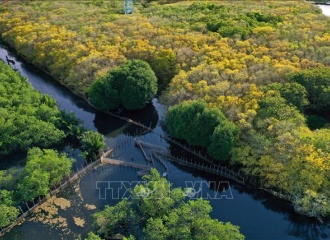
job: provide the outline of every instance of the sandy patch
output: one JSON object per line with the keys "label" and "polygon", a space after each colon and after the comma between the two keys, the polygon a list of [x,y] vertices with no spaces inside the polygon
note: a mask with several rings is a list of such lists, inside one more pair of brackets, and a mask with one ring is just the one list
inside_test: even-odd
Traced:
{"label": "sandy patch", "polygon": [[50,198],[45,202],[38,207],[37,207],[35,211],[35,215],[28,220],[31,221],[37,221],[53,226],[63,227],[67,227],[68,226],[67,221],[67,219],[62,217],[58,214],[59,209],[65,209],[71,205],[70,201],[67,200],[63,198],[57,198],[54,196]]}
{"label": "sandy patch", "polygon": [[77,226],[83,227],[85,224],[85,220],[81,218],[77,217],[78,218],[74,217],[73,216],[74,222]]}
{"label": "sandy patch", "polygon": [[85,208],[89,210],[93,210],[96,209],[96,206],[91,204],[85,204]]}
{"label": "sandy patch", "polygon": [[64,210],[69,207],[71,206],[71,204],[69,200],[62,198],[55,198],[54,200],[54,204],[59,207],[63,210]]}

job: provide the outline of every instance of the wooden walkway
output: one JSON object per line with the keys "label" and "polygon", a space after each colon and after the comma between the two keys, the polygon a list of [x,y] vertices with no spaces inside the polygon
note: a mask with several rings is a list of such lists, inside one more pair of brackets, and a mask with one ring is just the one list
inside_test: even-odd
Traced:
{"label": "wooden walkway", "polygon": [[161,165],[163,165],[163,166],[166,170],[166,172],[162,174],[164,175],[162,176],[166,176],[169,175],[170,171],[165,161],[158,155],[152,150],[151,155],[156,158]]}
{"label": "wooden walkway", "polygon": [[136,145],[141,146],[142,146],[153,149],[165,152],[169,152],[169,150],[163,147],[160,147],[160,146],[149,143],[139,140],[137,138],[133,139],[135,140]]}
{"label": "wooden walkway", "polygon": [[[151,156],[149,157],[145,151],[142,144],[141,145],[141,141],[139,141],[135,140],[136,145],[139,147],[143,155],[146,160],[153,163],[152,157]],[[154,167],[154,164],[153,165]]]}
{"label": "wooden walkway", "polygon": [[[101,162],[101,158],[100,158],[83,167],[82,165],[82,169],[76,172],[72,172],[67,178],[62,179],[62,181],[59,185],[55,186],[49,190],[49,193],[50,197],[55,195],[63,189],[83,176],[90,171],[97,168],[97,167]],[[48,200],[48,197],[43,196],[42,198],[39,198],[39,200],[35,202],[34,200],[30,203],[34,205],[31,208],[28,203],[24,204],[27,206],[27,211],[26,209],[25,213],[19,205],[19,208],[21,212],[20,214],[14,222],[8,226],[2,229],[0,229],[0,237],[1,237],[6,233],[8,232],[14,227],[25,221],[26,218],[32,213],[33,213],[36,208]],[[111,150],[105,154],[109,154],[113,151]],[[102,157],[104,156],[103,154]]]}
{"label": "wooden walkway", "polygon": [[210,165],[203,163],[199,163],[191,161],[184,159],[177,158],[166,152],[156,151],[158,150],[153,150],[153,154],[159,158],[163,158],[168,159],[168,160],[179,164],[188,167],[200,170],[206,172],[225,177],[234,181],[241,184],[245,185],[245,181],[244,177],[237,173],[226,168],[227,167]]}
{"label": "wooden walkway", "polygon": [[108,158],[111,152],[107,151],[109,152],[107,152],[101,156],[101,160],[100,160],[102,164],[109,164],[113,165],[130,167],[135,168],[140,170],[136,173],[140,176],[143,176],[149,173],[151,168],[151,166],[149,166],[141,164],[119,160]]}
{"label": "wooden walkway", "polygon": [[102,164],[107,164],[123,166],[136,168],[137,169],[146,170],[150,170],[151,168],[152,167],[140,164],[130,162],[119,160],[107,158],[103,158],[101,161]]}
{"label": "wooden walkway", "polygon": [[[154,158],[166,169],[166,172],[162,174],[164,175],[162,176],[167,176],[170,172],[170,171],[166,163],[166,162],[153,152],[155,150],[161,151],[162,152],[166,152],[169,154],[170,154],[169,150],[165,148],[149,143],[139,140],[136,137],[135,139],[135,143],[141,150],[146,160],[150,161],[151,159],[153,167],[155,167]],[[145,147],[151,149],[149,158],[143,147]]]}
{"label": "wooden walkway", "polygon": [[150,161],[148,156],[144,150],[142,146],[144,146],[151,149],[151,156],[155,157],[164,167],[166,170],[166,175],[170,174],[170,171],[164,159],[177,163],[184,166],[200,170],[217,175],[225,177],[234,181],[241,184],[246,184],[244,177],[237,173],[231,170],[224,166],[216,165],[212,162],[212,164],[209,164],[210,160],[206,163],[201,163],[190,161],[172,156],[169,150],[165,148],[149,143],[136,139],[135,140],[136,144],[142,151],[145,158]]}

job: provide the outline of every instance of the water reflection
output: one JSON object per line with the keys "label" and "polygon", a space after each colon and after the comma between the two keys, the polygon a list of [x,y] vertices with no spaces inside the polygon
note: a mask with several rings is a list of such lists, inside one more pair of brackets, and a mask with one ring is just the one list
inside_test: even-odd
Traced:
{"label": "water reflection", "polygon": [[[136,136],[141,134],[142,130],[131,124],[127,122],[111,116],[107,114],[100,112],[96,111],[94,121],[94,125],[97,131],[104,135],[108,137],[115,138],[121,134],[125,134],[131,136]],[[153,104],[148,104],[144,109],[136,111],[125,111],[120,114],[120,116],[129,118],[137,122],[149,127],[153,129],[155,128],[158,122],[158,115],[156,110]]]}

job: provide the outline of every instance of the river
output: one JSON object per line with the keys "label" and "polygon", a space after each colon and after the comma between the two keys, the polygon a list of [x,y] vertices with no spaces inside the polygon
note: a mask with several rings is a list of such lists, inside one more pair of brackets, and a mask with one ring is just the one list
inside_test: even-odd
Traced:
{"label": "river", "polygon": [[330,17],[330,5],[318,5],[321,9],[324,15],[325,15],[329,17]]}
{"label": "river", "polygon": [[[288,202],[280,200],[262,191],[239,185],[225,179],[175,165],[169,162],[168,165],[171,171],[167,178],[175,186],[185,187],[186,181],[214,182],[218,184],[224,181],[229,182],[229,188],[226,187],[226,192],[232,194],[232,199],[211,199],[210,202],[213,208],[212,217],[240,226],[241,232],[249,239],[271,240],[316,239],[330,239],[330,226],[329,222],[321,224],[309,218],[294,213],[291,206]],[[71,200],[71,206],[65,211],[60,209],[58,214],[67,221],[67,226],[51,225],[46,223],[27,221],[6,234],[2,239],[27,239],[31,240],[36,239],[76,239],[80,237],[84,238],[92,228],[92,214],[98,209],[103,209],[105,205],[113,205],[119,201],[110,196],[100,197],[97,187],[97,181],[140,181],[135,169],[107,165],[103,165],[60,193],[59,196]],[[122,146],[114,153],[116,158],[137,162],[144,162],[142,154],[134,145],[134,136],[138,135],[141,140],[166,147],[170,145],[155,134],[149,133],[139,136],[140,129],[125,122],[98,112],[94,110],[64,87],[42,72],[26,62],[5,46],[0,45],[0,58],[4,60],[6,55],[15,60],[18,71],[39,91],[49,95],[56,99],[60,108],[69,111],[73,111],[77,117],[81,119],[86,128],[97,131],[105,135],[107,145],[111,147],[118,145]],[[165,109],[155,98],[146,109],[138,112],[127,112],[126,116],[152,127],[156,132],[163,134],[161,125]],[[76,226],[74,222],[74,217],[84,219],[85,227]],[[212,187],[203,189],[209,196],[214,196],[215,191]],[[321,6],[324,12],[330,12],[330,6]],[[87,209],[87,204],[97,206],[96,210]],[[159,171],[164,171],[161,166],[158,166]],[[73,156],[78,154],[75,149]]]}

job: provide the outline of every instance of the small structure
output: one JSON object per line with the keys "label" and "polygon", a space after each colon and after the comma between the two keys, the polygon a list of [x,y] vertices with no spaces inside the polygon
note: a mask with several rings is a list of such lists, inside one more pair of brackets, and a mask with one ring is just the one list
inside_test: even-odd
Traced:
{"label": "small structure", "polygon": [[132,14],[134,10],[133,4],[133,0],[124,0],[124,8],[125,14]]}

